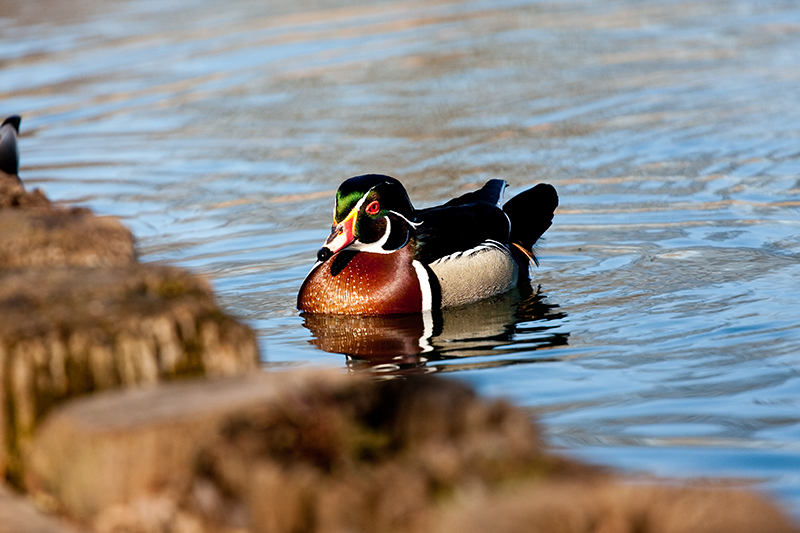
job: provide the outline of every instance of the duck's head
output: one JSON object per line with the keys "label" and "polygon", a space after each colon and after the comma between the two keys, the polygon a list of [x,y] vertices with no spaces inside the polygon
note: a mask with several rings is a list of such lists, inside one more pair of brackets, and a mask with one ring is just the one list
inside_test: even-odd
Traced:
{"label": "duck's head", "polygon": [[337,192],[333,216],[332,232],[316,256],[323,262],[337,252],[346,248],[356,251],[363,251],[377,253],[389,253],[402,247],[408,242],[414,222],[414,209],[402,184],[393,177],[376,174],[368,174],[350,178],[341,184]]}

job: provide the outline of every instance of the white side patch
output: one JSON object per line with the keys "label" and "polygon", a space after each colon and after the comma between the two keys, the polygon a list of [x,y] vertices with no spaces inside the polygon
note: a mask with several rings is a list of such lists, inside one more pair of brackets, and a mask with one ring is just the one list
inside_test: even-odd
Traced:
{"label": "white side patch", "polygon": [[432,296],[431,285],[427,270],[425,268],[419,261],[413,259],[412,264],[416,271],[421,291],[422,299],[422,312],[429,311],[432,309]]}

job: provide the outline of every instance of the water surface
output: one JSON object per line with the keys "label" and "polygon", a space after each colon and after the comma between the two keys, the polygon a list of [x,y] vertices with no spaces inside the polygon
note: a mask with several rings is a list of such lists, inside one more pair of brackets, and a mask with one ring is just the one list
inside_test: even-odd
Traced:
{"label": "water surface", "polygon": [[[646,474],[738,478],[773,494],[800,516],[800,65],[800,6],[780,1],[659,2],[579,0],[561,2],[465,0],[342,2],[322,0],[211,2],[0,0],[0,115],[23,114],[21,175],[29,186],[43,188],[53,198],[121,217],[137,236],[142,260],[175,262],[212,278],[224,306],[257,328],[266,368],[322,365],[388,377],[438,371],[469,382],[486,395],[510,397],[539,417],[550,442],[568,454]],[[328,230],[334,190],[346,177],[367,172],[387,173],[402,179],[417,207],[435,205],[495,177],[509,181],[511,195],[541,181],[555,185],[562,201],[541,249],[533,286],[443,317],[431,338],[414,320],[354,321],[301,317],[294,308],[296,292]]]}

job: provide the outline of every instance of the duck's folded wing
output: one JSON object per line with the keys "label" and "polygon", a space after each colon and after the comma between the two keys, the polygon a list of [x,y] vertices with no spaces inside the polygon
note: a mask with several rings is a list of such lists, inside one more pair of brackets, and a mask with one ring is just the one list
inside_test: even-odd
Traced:
{"label": "duck's folded wing", "polygon": [[417,211],[417,220],[419,224],[416,229],[417,243],[417,258],[425,265],[449,255],[467,252],[491,240],[506,246],[509,242],[510,232],[509,219],[502,210],[494,204],[486,202],[476,202],[464,204],[449,205],[449,203],[439,207]]}

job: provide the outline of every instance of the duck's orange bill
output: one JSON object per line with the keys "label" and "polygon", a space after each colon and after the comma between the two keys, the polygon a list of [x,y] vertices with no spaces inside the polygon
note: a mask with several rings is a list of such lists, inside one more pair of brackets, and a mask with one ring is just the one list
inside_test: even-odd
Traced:
{"label": "duck's orange bill", "polygon": [[336,253],[350,244],[355,240],[354,232],[358,211],[354,208],[342,222],[334,226],[332,232],[326,241],[324,248],[328,248],[332,253]]}

